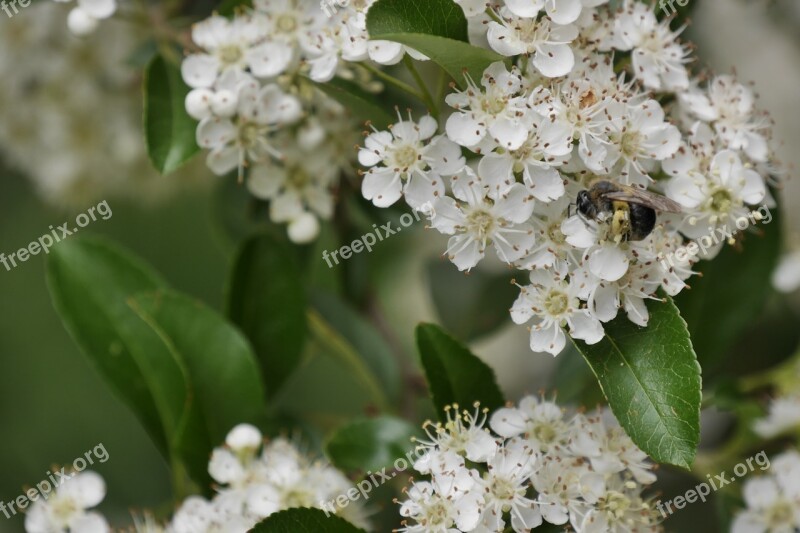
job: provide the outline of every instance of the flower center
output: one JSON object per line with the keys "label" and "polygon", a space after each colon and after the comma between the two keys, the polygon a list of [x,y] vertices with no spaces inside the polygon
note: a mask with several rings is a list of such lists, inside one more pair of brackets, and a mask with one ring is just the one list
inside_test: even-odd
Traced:
{"label": "flower center", "polygon": [[239,143],[244,147],[249,148],[255,145],[260,136],[260,129],[258,125],[253,123],[245,123],[239,127]]}
{"label": "flower center", "polygon": [[631,502],[629,498],[622,493],[615,491],[609,491],[598,503],[598,508],[601,510],[606,512],[609,518],[622,519],[631,507]]}
{"label": "flower center", "polygon": [[635,131],[627,131],[622,134],[620,141],[620,147],[623,154],[629,158],[632,158],[639,154],[641,142],[641,135]]}
{"label": "flower center", "polygon": [[550,225],[547,229],[547,234],[549,238],[553,243],[558,245],[562,245],[566,242],[566,238],[561,229],[561,223],[557,222]]}
{"label": "flower center", "polygon": [[488,114],[495,116],[503,112],[506,108],[507,102],[505,98],[497,97],[493,97],[486,95],[481,101],[481,109]]}
{"label": "flower center", "polygon": [[511,503],[513,502],[521,488],[509,480],[504,478],[494,478],[490,490],[495,499],[499,501],[509,502],[503,506],[503,511],[506,512],[511,508]]}
{"label": "flower center", "polygon": [[530,433],[541,443],[546,444],[550,444],[556,439],[557,433],[555,429],[552,425],[548,424],[537,424]]}
{"label": "flower center", "polygon": [[67,524],[72,517],[79,509],[75,502],[72,498],[66,497],[68,498],[60,498],[54,501],[52,501],[51,508],[53,514],[59,522]]}
{"label": "flower center", "polygon": [[788,501],[779,501],[767,510],[765,517],[767,524],[772,528],[778,529],[794,523],[794,512],[792,507]]}
{"label": "flower center", "polygon": [[289,33],[294,32],[298,28],[298,24],[297,20],[294,15],[290,14],[283,14],[278,18],[276,26],[278,30],[284,33]]}
{"label": "flower center", "polygon": [[288,178],[288,182],[291,187],[298,191],[304,189],[311,181],[311,176],[302,168],[299,167],[290,171]]}
{"label": "flower center", "polygon": [[565,314],[569,307],[569,298],[567,294],[557,290],[551,290],[544,301],[544,306],[549,315],[556,317]]}
{"label": "flower center", "polygon": [[313,496],[310,492],[297,488],[293,488],[285,492],[283,496],[283,503],[286,508],[305,507],[309,507],[314,505]]}
{"label": "flower center", "polygon": [[470,232],[478,236],[482,239],[488,238],[495,225],[495,218],[488,212],[482,209],[477,209],[468,215],[467,220],[467,225]]}
{"label": "flower center", "polygon": [[244,55],[240,47],[236,45],[227,45],[220,48],[219,53],[219,57],[224,65],[234,65],[239,63],[243,59]]}
{"label": "flower center", "polygon": [[394,163],[394,167],[402,169],[407,169],[413,166],[418,161],[419,157],[417,149],[413,146],[409,145],[405,145],[397,148],[393,153]]}
{"label": "flower center", "polygon": [[450,512],[448,508],[441,500],[437,499],[434,503],[426,507],[425,518],[421,523],[422,525],[433,526],[449,526],[451,521],[449,520]]}
{"label": "flower center", "polygon": [[711,195],[710,208],[717,213],[730,213],[733,203],[733,199],[731,193],[726,189],[719,189]]}

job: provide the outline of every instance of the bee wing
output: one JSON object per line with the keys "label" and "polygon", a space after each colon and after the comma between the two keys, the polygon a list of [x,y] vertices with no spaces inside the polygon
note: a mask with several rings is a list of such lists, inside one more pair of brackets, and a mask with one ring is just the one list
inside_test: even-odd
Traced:
{"label": "bee wing", "polygon": [[603,196],[608,199],[643,205],[662,212],[680,213],[682,209],[680,205],[667,197],[639,188],[616,184],[620,190],[612,192],[604,193]]}

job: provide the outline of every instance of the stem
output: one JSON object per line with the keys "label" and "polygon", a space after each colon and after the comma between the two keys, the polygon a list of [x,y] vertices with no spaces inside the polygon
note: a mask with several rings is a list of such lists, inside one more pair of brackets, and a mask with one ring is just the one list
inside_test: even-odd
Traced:
{"label": "stem", "polygon": [[362,66],[371,73],[380,79],[393,86],[413,96],[419,100],[424,101],[424,96],[410,85],[382,71],[367,63],[362,63]]}
{"label": "stem", "polygon": [[323,346],[330,348],[330,353],[336,356],[352,370],[354,375],[369,392],[376,406],[383,412],[390,412],[389,401],[384,393],[383,389],[374,376],[351,346],[337,332],[331,328],[318,312],[314,310],[308,310],[307,316],[312,334],[316,337]]}
{"label": "stem", "polygon": [[403,61],[409,71],[416,82],[422,93],[423,100],[428,107],[434,118],[438,121],[439,117],[439,109],[428,88],[416,67],[413,60],[410,56],[405,55]]}

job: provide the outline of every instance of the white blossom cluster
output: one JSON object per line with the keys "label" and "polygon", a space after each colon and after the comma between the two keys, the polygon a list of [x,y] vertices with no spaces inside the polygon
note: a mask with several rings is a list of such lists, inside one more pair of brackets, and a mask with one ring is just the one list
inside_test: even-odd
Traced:
{"label": "white blossom cluster", "polygon": [[746,481],[743,488],[743,496],[746,506],[745,510],[737,514],[731,528],[731,533],[794,533],[800,530],[800,454],[795,450],[790,450],[774,458],[771,462],[770,474],[753,478]]}
{"label": "white blossom cluster", "polygon": [[[200,122],[197,129],[197,143],[208,151],[207,164],[215,174],[223,175],[238,169],[241,181],[247,168],[249,190],[259,198],[270,201],[270,217],[273,222],[288,224],[289,237],[296,243],[309,243],[319,233],[319,220],[331,219],[333,213],[334,191],[343,170],[353,174],[352,147],[358,142],[357,129],[340,106],[306,80],[328,82],[336,75],[374,89],[375,85],[355,63],[368,60],[386,64],[398,63],[406,53],[406,47],[383,41],[369,41],[366,29],[366,10],[373,2],[352,2],[328,18],[316,0],[255,0],[253,10],[242,10],[230,19],[216,15],[195,25],[191,37],[198,49],[186,57],[182,65],[183,78],[192,89],[186,99],[186,111]],[[423,57],[409,50],[418,60]]]}
{"label": "white blossom cluster", "polygon": [[[189,497],[181,504],[168,524],[162,525],[148,514],[134,522],[137,533],[245,533],[254,527],[256,523],[279,511],[298,507],[319,508],[319,502],[328,501],[351,488],[352,484],[343,474],[323,461],[314,461],[302,453],[288,440],[280,438],[266,443],[258,429],[248,424],[241,424],[230,431],[223,446],[214,450],[207,470],[217,485],[213,499],[209,500],[196,496]],[[37,500],[27,514],[25,525],[27,533],[105,533],[111,531],[107,521],[99,512],[89,510],[104,500],[106,490],[103,478],[93,472],[82,472],[64,483],[45,500]],[[362,528],[369,526],[363,507],[353,503],[336,511],[341,517]]]}
{"label": "white blossom cluster", "polygon": [[[98,30],[97,38],[103,42],[102,46],[73,37],[64,27],[62,9],[50,2],[39,2],[12,19],[0,16],[0,75],[4,80],[0,87],[0,107],[4,112],[0,124],[0,156],[4,163],[32,180],[43,197],[55,205],[81,208],[111,196],[127,196],[138,200],[159,198],[182,186],[197,183],[201,179],[182,173],[166,177],[158,176],[148,161],[141,132],[140,82],[133,67],[126,63],[141,36],[128,25],[113,21]],[[25,61],[20,60],[20,51],[24,51]]]}
{"label": "white blossom cluster", "polygon": [[642,495],[643,490],[656,480],[645,453],[638,449],[609,413],[567,415],[555,402],[527,396],[518,405],[499,409],[487,421],[488,413],[476,404],[474,412],[462,411],[455,404],[447,413],[447,423],[426,424],[428,440],[418,442],[427,450],[413,466],[426,480],[415,480],[405,492],[407,499],[401,503],[400,514],[405,518],[399,532],[417,533],[504,532],[509,527],[516,533],[527,532],[545,522],[557,525],[570,525],[578,533],[627,533],[660,531],[659,521],[650,498]]}
{"label": "white blossom cluster", "polygon": [[[484,0],[459,0],[470,20],[474,42],[512,59],[510,67],[500,61],[487,68],[479,80],[467,79],[467,87],[450,93],[445,100],[453,111],[442,125],[427,115],[418,122],[403,119],[387,131],[375,131],[366,139],[358,158],[366,168],[361,192],[378,207],[390,206],[402,197],[413,208],[429,205],[430,226],[450,238],[445,255],[463,272],[477,266],[490,246],[502,262],[531,276],[510,312],[515,323],[529,325],[531,350],[556,355],[566,346],[565,328],[572,337],[593,345],[604,337],[604,324],[624,310],[629,320],[644,327],[649,321],[646,299],[656,299],[659,289],[672,297],[684,289],[697,259],[712,259],[737,230],[735,223],[763,202],[771,202],[766,181],[777,172],[769,146],[769,121],[756,111],[753,92],[729,76],[719,76],[704,84],[688,75],[689,47],[681,43],[667,21],[659,22],[652,4],[629,0],[613,11],[604,0],[505,0],[487,5]],[[576,195],[601,180],[660,193],[680,206],[680,214],[660,212],[654,229],[644,238],[632,238],[615,226],[615,213],[601,212],[593,218],[576,211]],[[683,243],[706,237],[709,244],[704,254],[684,254]]]}
{"label": "white blossom cluster", "polygon": [[763,438],[769,439],[785,433],[792,430],[800,429],[800,394],[778,396],[771,401],[766,417],[758,419],[754,422],[753,428],[756,433]]}

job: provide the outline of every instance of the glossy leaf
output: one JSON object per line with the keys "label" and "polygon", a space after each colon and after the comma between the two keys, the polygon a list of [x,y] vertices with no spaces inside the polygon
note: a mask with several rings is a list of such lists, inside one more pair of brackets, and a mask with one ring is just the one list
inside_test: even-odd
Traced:
{"label": "glossy leaf", "polygon": [[333,515],[327,515],[323,510],[304,508],[295,508],[273,514],[252,528],[251,533],[365,533],[362,529],[356,527],[340,517]]}
{"label": "glossy leaf", "polygon": [[378,129],[385,129],[396,121],[374,97],[352,82],[339,78],[335,78],[329,82],[317,85],[318,88],[347,108],[354,117],[364,122],[370,121]]}
{"label": "glossy leaf", "polygon": [[467,20],[461,7],[451,0],[379,0],[370,7],[367,16],[367,27],[371,37],[375,39],[386,34],[405,33],[415,33],[440,36],[459,41],[468,42]]}
{"label": "glossy leaf", "polygon": [[200,150],[196,140],[197,121],[190,117],[185,110],[185,98],[189,91],[189,87],[183,81],[179,67],[169,62],[159,54],[146,67],[144,81],[144,127],[148,152],[151,161],[157,170],[164,174],[169,174],[181,166]]}
{"label": "glossy leaf", "polygon": [[207,462],[213,448],[221,443],[230,429],[240,423],[257,421],[264,409],[264,388],[260,378],[255,357],[246,338],[220,315],[199,302],[177,293],[162,290],[154,293],[140,295],[130,300],[129,305],[157,334],[183,366],[190,380],[192,408],[185,416],[177,441],[181,455],[187,458],[186,465],[191,476],[199,482],[207,479]]}
{"label": "glossy leaf", "polygon": [[300,363],[307,332],[305,288],[292,251],[286,244],[274,237],[265,234],[252,237],[243,246],[239,252],[234,264],[227,292],[227,315],[247,336],[255,349],[269,396],[273,396]]}
{"label": "glossy leaf", "polygon": [[433,400],[441,418],[445,419],[444,410],[446,406],[456,403],[463,407],[471,406],[475,402],[480,402],[481,406],[492,410],[500,407],[506,402],[496,382],[494,371],[464,346],[446,333],[438,326],[430,324],[421,324],[416,331],[417,346]]}
{"label": "glossy leaf", "polygon": [[402,420],[390,417],[379,418],[356,421],[338,429],[328,440],[325,447],[327,456],[335,466],[343,470],[370,471],[379,471],[383,468],[391,468],[396,459],[405,457],[415,449],[410,438],[419,434],[417,428]]}
{"label": "glossy leaf", "polygon": [[701,385],[700,368],[690,340],[686,325],[672,301],[649,303],[650,320],[647,328],[641,328],[622,316],[605,325],[606,336],[600,343],[590,346],[580,341],[574,341],[595,374],[611,408],[622,426],[637,445],[656,461],[688,469],[693,462],[699,440],[699,419],[701,400]]}

